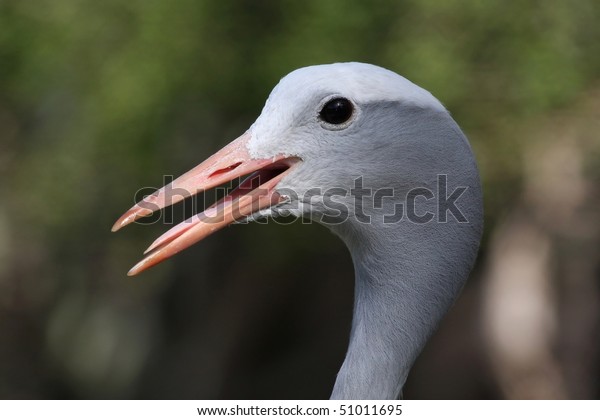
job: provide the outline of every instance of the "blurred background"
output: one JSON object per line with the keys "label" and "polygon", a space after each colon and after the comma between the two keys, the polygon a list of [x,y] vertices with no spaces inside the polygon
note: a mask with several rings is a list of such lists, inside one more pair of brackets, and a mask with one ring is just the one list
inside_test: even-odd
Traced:
{"label": "blurred background", "polygon": [[[345,246],[324,227],[313,224],[250,224],[231,227],[134,279],[125,276],[145,248],[168,227],[161,223],[135,226],[111,235],[111,223],[132,205],[138,188],[163,186],[163,175],[182,173],[246,130],[258,115],[267,96],[279,79],[297,67],[342,61],[364,61],[387,67],[429,90],[445,104],[470,139],[479,163],[485,191],[486,228],[479,259],[463,294],[415,365],[403,394],[407,398],[598,398],[600,394],[600,24],[600,3],[595,0],[558,1],[344,1],[58,0],[0,0],[0,398],[327,398],[346,350],[352,310],[353,268]],[[180,205],[175,212],[179,221],[188,209]]]}

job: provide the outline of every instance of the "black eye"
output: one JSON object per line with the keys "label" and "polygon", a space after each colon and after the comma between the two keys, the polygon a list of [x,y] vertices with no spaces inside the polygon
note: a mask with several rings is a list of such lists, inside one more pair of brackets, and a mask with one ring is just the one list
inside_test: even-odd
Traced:
{"label": "black eye", "polygon": [[353,106],[351,102],[347,99],[343,98],[335,98],[326,103],[323,107],[319,114],[322,120],[328,123],[336,125],[341,124],[349,120],[352,115],[353,111]]}

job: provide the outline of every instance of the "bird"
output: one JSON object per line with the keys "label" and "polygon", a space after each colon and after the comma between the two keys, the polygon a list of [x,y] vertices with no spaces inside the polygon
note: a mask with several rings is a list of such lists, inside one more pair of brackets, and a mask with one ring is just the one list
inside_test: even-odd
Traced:
{"label": "bird", "polygon": [[128,272],[135,276],[228,225],[266,217],[292,216],[308,218],[326,226],[343,241],[351,254],[355,274],[353,311],[348,348],[331,393],[330,399],[399,399],[412,365],[460,293],[470,274],[477,255],[483,228],[483,200],[479,171],[470,143],[448,111],[431,93],[392,71],[372,64],[347,62],[309,66],[295,70],[283,77],[271,92],[260,115],[245,133],[200,164],[135,205],[115,222],[113,231],[186,198],[236,179],[245,177],[229,195],[163,234],[146,250],[145,257]]}

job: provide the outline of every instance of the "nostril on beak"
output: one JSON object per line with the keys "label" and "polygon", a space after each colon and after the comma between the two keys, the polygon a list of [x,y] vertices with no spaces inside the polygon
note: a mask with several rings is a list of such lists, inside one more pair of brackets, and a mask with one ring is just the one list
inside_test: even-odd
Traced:
{"label": "nostril on beak", "polygon": [[222,168],[215,171],[211,173],[208,177],[209,178],[222,174],[229,172],[236,168],[242,164],[242,162],[238,162],[225,168]]}

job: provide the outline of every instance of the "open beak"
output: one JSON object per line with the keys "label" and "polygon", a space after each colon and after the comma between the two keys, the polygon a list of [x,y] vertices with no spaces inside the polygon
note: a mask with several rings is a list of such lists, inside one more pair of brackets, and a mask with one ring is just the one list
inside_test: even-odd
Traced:
{"label": "open beak", "polygon": [[112,227],[113,232],[139,219],[201,192],[228,182],[236,178],[249,175],[236,189],[204,211],[177,225],[158,238],[145,252],[146,257],[129,271],[128,275],[133,276],[159,263],[226,226],[243,219],[260,210],[276,205],[284,200],[274,189],[283,176],[300,160],[279,155],[268,159],[254,159],[250,157],[247,146],[252,133],[248,131],[202,163],[138,203],[120,217]]}

